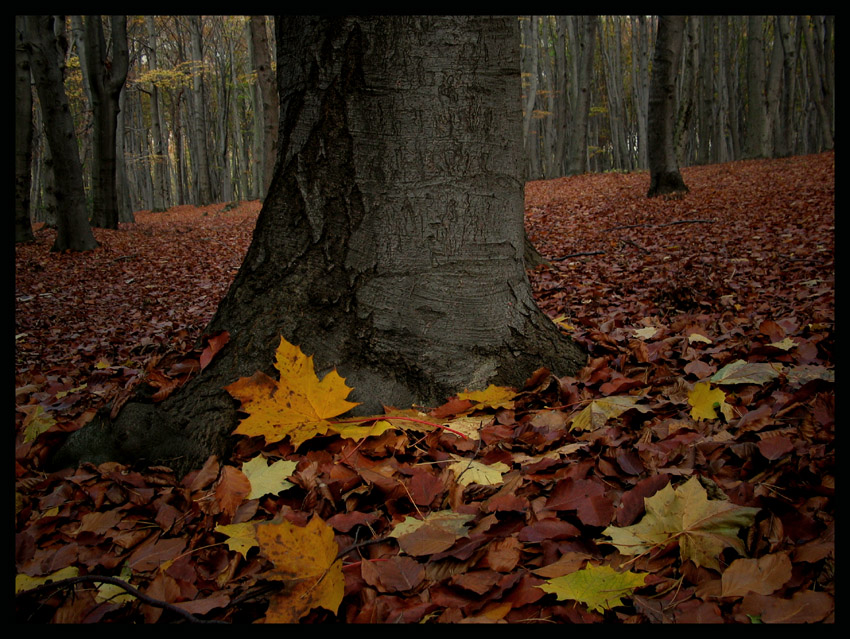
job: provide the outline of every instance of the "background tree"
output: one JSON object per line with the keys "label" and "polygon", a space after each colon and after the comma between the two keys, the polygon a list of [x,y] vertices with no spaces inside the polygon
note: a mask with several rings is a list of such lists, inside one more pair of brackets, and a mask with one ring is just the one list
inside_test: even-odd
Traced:
{"label": "background tree", "polygon": [[319,375],[336,366],[351,387],[360,413],[382,412],[382,405],[437,404],[464,388],[481,388],[490,383],[518,386],[542,365],[562,376],[581,368],[586,357],[535,305],[524,267],[522,152],[516,19],[480,16],[348,18],[286,17],[275,21],[281,113],[277,170],[241,269],[207,330],[230,332],[230,341],[202,374],[158,406],[130,401],[109,429],[99,419],[71,435],[57,461],[113,459],[165,463],[184,470],[204,461],[210,452],[223,453],[237,418],[234,401],[222,387],[259,370],[270,373],[280,335],[312,355]]}
{"label": "background tree", "polygon": [[34,241],[30,216],[30,202],[33,126],[31,77],[28,57],[24,39],[25,26],[23,16],[16,16],[15,21],[15,189],[15,243]]}
{"label": "background tree", "polygon": [[44,122],[44,128],[55,166],[61,168],[53,171],[56,186],[57,212],[57,235],[51,250],[58,251],[66,250],[81,251],[95,248],[97,243],[89,226],[82,180],[82,172],[73,121],[63,82],[64,56],[68,45],[65,33],[64,19],[60,16],[26,16],[26,39],[33,78],[36,85]]}
{"label": "background tree", "polygon": [[89,85],[94,127],[94,135],[92,173],[92,226],[117,229],[119,214],[116,179],[116,130],[120,95],[126,79],[129,65],[126,26],[126,16],[110,16],[111,29],[112,55],[108,55],[101,16],[87,16],[84,23],[87,73],[86,77]]}
{"label": "background tree", "polygon": [[252,45],[251,49],[261,100],[262,126],[262,197],[267,193],[273,170],[276,157],[278,134],[279,104],[275,79],[270,57],[268,39],[266,35],[266,16],[250,16],[249,25]]}
{"label": "background tree", "polygon": [[647,195],[650,197],[663,194],[687,191],[677,163],[674,140],[675,114],[675,84],[678,62],[682,46],[685,22],[685,16],[660,16],[658,26],[650,86],[649,98],[647,146],[650,175],[650,185]]}

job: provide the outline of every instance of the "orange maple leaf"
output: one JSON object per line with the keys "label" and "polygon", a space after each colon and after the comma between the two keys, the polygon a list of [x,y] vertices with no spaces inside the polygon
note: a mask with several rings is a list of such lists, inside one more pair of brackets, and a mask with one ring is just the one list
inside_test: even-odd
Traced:
{"label": "orange maple leaf", "polygon": [[276,381],[262,372],[255,373],[252,377],[242,378],[224,388],[241,403],[241,410],[248,413],[248,417],[242,420],[234,433],[249,436],[264,436],[268,443],[279,441],[288,436],[296,447],[311,437],[325,434],[330,426],[329,419],[346,412],[359,404],[345,400],[352,389],[345,384],[345,380],[334,370],[330,372],[320,381],[314,371],[312,356],[306,357],[301,349],[282,338],[276,353],[275,367],[280,372],[280,380]]}

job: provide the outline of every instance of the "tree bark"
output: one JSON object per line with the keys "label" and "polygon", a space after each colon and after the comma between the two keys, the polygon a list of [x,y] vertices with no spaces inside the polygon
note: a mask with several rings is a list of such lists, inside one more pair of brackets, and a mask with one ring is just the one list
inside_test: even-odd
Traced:
{"label": "tree bark", "polygon": [[266,16],[254,16],[250,17],[249,22],[252,45],[253,62],[256,73],[262,104],[262,128],[263,170],[262,197],[266,195],[274,170],[274,166],[277,154],[279,107],[278,95],[276,90],[274,74],[272,69],[269,45],[266,33]]}
{"label": "tree bark", "polygon": [[658,27],[649,92],[648,125],[648,155],[650,174],[650,185],[647,196],[652,197],[658,195],[688,191],[678,168],[674,144],[675,110],[675,80],[683,39],[685,16],[659,16]]}
{"label": "tree bark", "polygon": [[195,64],[192,74],[193,82],[193,89],[190,93],[191,101],[191,112],[190,143],[192,147],[192,165],[197,185],[197,196],[196,205],[207,205],[213,201],[210,177],[207,144],[207,130],[203,75],[202,30],[201,16],[194,15],[188,17],[190,36],[191,57]]}
{"label": "tree bark", "polygon": [[[159,88],[156,82],[152,82],[150,98],[151,118],[151,133],[153,148],[153,198],[155,210],[165,210],[171,205],[169,170],[166,136],[161,125],[161,113]],[[157,33],[154,16],[149,15],[144,17],[148,38],[148,67],[151,72],[159,69],[157,50],[158,50]]]}
{"label": "tree bark", "polygon": [[361,403],[355,414],[383,413],[383,406],[438,405],[457,392],[494,384],[518,386],[542,365],[558,375],[574,375],[587,356],[536,307],[524,268],[522,147],[516,19],[483,16],[326,18],[287,16],[276,20],[281,120],[277,168],[244,263],[206,331],[228,331],[231,340],[200,375],[159,406],[128,402],[111,428],[98,421],[73,434],[57,458],[59,462],[112,459],[167,463],[180,472],[201,464],[211,452],[224,453],[237,420],[236,403],[222,387],[259,370],[274,376],[274,353],[281,336],[313,357],[319,378],[335,366],[353,389],[350,399]]}
{"label": "tree bark", "polygon": [[34,242],[30,212],[30,199],[33,138],[32,93],[30,67],[24,40],[24,18],[16,15],[15,68],[15,243]]}
{"label": "tree bark", "polygon": [[129,70],[129,60],[126,29],[126,16],[111,16],[112,36],[112,59],[107,58],[107,48],[100,16],[87,16],[85,22],[85,43],[88,68],[87,78],[90,88],[94,126],[92,174],[92,193],[93,197],[92,226],[117,230],[119,216],[116,181],[116,129],[120,95]]}
{"label": "tree bark", "polygon": [[599,20],[599,16],[575,16],[576,24],[575,33],[576,37],[570,44],[578,61],[574,67],[575,76],[572,80],[574,96],[574,118],[568,142],[567,175],[581,174],[587,172],[588,138],[588,124],[592,78],[593,59],[596,29]]}
{"label": "tree bark", "polygon": [[64,52],[67,46],[63,27],[58,25],[59,37],[54,32],[54,16],[27,16],[26,20],[29,57],[45,125],[45,132],[51,151],[54,166],[59,168],[54,171],[57,203],[57,235],[51,251],[84,251],[96,248],[98,244],[89,225],[82,180],[82,172],[74,127],[67,96],[64,90]]}

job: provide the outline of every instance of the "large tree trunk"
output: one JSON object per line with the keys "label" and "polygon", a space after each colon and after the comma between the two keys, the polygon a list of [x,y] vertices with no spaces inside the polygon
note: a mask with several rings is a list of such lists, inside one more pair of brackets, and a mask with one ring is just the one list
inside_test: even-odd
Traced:
{"label": "large tree trunk", "polygon": [[127,404],[110,431],[96,424],[74,434],[59,459],[144,459],[184,470],[202,462],[210,452],[222,452],[237,421],[235,403],[222,387],[259,370],[274,376],[274,353],[282,336],[313,357],[319,377],[335,366],[351,387],[357,414],[383,413],[383,406],[437,405],[456,392],[495,384],[519,386],[541,365],[560,375],[575,374],[586,357],[536,306],[524,268],[523,187],[517,27],[515,18],[467,17],[316,18],[288,16],[277,20],[278,76],[281,100],[280,145],[276,172],[241,269],[207,331],[229,331],[230,341],[202,374],[160,405]]}
{"label": "large tree trunk", "polygon": [[[70,250],[81,251],[94,249],[98,245],[89,226],[82,180],[82,172],[74,126],[67,97],[64,88],[64,53],[67,47],[67,40],[64,35],[64,26],[52,16],[26,16],[28,54],[36,86],[47,138],[56,170],[54,171],[57,203],[57,235],[51,250],[56,251]],[[59,34],[53,31],[55,25]]]}
{"label": "large tree trunk", "polygon": [[685,20],[684,16],[660,16],[659,18],[649,95],[648,128],[648,143],[647,147],[651,182],[647,196],[651,197],[663,194],[688,191],[679,171],[676,159],[674,140],[675,112],[675,81],[678,61],[682,46]]}

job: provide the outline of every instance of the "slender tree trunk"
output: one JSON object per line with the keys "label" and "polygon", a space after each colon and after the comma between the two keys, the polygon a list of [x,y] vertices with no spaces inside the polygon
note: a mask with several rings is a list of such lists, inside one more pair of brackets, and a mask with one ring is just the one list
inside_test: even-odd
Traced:
{"label": "slender tree trunk", "polygon": [[574,79],[575,97],[574,123],[571,129],[568,148],[567,171],[568,176],[587,172],[588,136],[588,122],[591,92],[593,60],[596,29],[599,20],[599,16],[577,16],[578,23],[575,31],[579,39],[578,43],[571,43],[574,53],[578,58],[577,75]]}
{"label": "slender tree trunk", "polygon": [[633,51],[638,63],[632,65],[632,82],[635,93],[635,108],[638,132],[637,139],[637,168],[646,168],[648,164],[647,142],[648,138],[647,125],[650,76],[649,61],[652,40],[650,36],[652,30],[650,22],[643,15],[634,18],[631,26]]}
{"label": "slender tree trunk", "polygon": [[[161,100],[157,83],[153,81],[151,89],[150,105],[151,111],[151,133],[153,149],[153,158],[154,208],[162,210],[166,209],[170,206],[170,202],[167,145],[161,123],[160,104]],[[157,31],[153,16],[147,15],[145,19],[148,38],[148,67],[151,72],[159,69],[157,50],[158,48]]]}
{"label": "slender tree trunk", "polygon": [[798,53],[793,30],[790,25],[790,20],[788,16],[777,16],[778,35],[783,49],[783,76],[782,91],[780,96],[778,138],[775,145],[775,152],[778,157],[787,157],[793,153],[794,145],[794,129],[793,108],[796,85],[796,72]]}
{"label": "slender tree trunk", "polygon": [[126,31],[126,16],[111,16],[112,36],[112,59],[107,58],[107,48],[100,16],[87,16],[85,23],[85,44],[87,51],[88,72],[87,77],[90,85],[94,126],[92,171],[93,201],[92,226],[117,229],[119,216],[116,183],[116,128],[119,105],[119,97],[125,83],[129,67],[129,58]]}
{"label": "slender tree trunk", "polygon": [[745,154],[749,158],[755,158],[766,157],[762,144],[765,137],[764,131],[767,125],[766,108],[764,97],[765,85],[765,69],[763,31],[764,16],[749,16],[747,24],[747,128]]}
{"label": "slender tree trunk", "polygon": [[827,84],[821,69],[823,54],[817,45],[821,44],[816,37],[815,30],[815,23],[820,24],[820,20],[817,16],[806,20],[806,24],[803,29],[806,46],[806,57],[809,67],[809,79],[810,93],[816,109],[819,138],[815,146],[815,150],[819,151],[833,148],[833,137],[830,118],[827,108]]}
{"label": "slender tree trunk", "polygon": [[650,176],[650,185],[647,196],[651,197],[663,194],[688,191],[677,166],[674,144],[675,108],[675,82],[677,66],[681,51],[685,21],[684,16],[660,16],[659,19],[650,86],[648,124],[648,149]]}
{"label": "slender tree trunk", "polygon": [[[250,17],[249,22],[254,60],[254,68],[257,74],[257,80],[262,101],[263,143],[263,173],[265,177],[262,190],[262,196],[266,195],[273,174],[277,153],[279,105],[274,74],[272,69],[270,51],[266,30],[266,16],[254,16]],[[287,69],[279,72],[287,73]]]}
{"label": "slender tree trunk", "polygon": [[203,462],[209,453],[227,451],[228,436],[237,422],[235,403],[222,387],[259,370],[275,375],[272,361],[281,336],[312,356],[319,377],[335,366],[351,388],[360,414],[383,413],[383,406],[437,405],[456,392],[494,384],[520,386],[541,365],[558,375],[575,374],[587,356],[536,307],[524,268],[522,149],[516,19],[484,16],[315,18],[288,16],[276,21],[280,79],[281,110],[279,162],[244,263],[207,331],[228,331],[231,339],[203,373],[157,407],[128,402],[111,428],[96,420],[73,434],[56,461],[140,458],[186,470]]}
{"label": "slender tree trunk", "polygon": [[32,113],[32,93],[30,67],[24,39],[25,26],[23,16],[16,16],[15,40],[15,243],[34,242],[30,213],[30,202],[33,130]]}
{"label": "slender tree trunk", "polygon": [[207,146],[207,130],[203,75],[202,30],[202,24],[200,15],[189,16],[190,46],[193,60],[196,66],[193,72],[193,89],[191,93],[191,132],[193,140],[193,149],[194,153],[192,157],[193,171],[197,178],[197,189],[198,197],[197,204],[202,205],[210,204],[213,200]]}
{"label": "slender tree trunk", "polygon": [[58,204],[57,219],[57,235],[51,250],[56,251],[70,250],[83,251],[94,249],[98,245],[88,223],[81,168],[73,122],[67,97],[64,88],[64,52],[67,46],[63,28],[58,28],[59,38],[54,32],[54,16],[27,16],[26,20],[29,57],[45,125],[45,130],[55,166],[62,167],[54,172]]}

